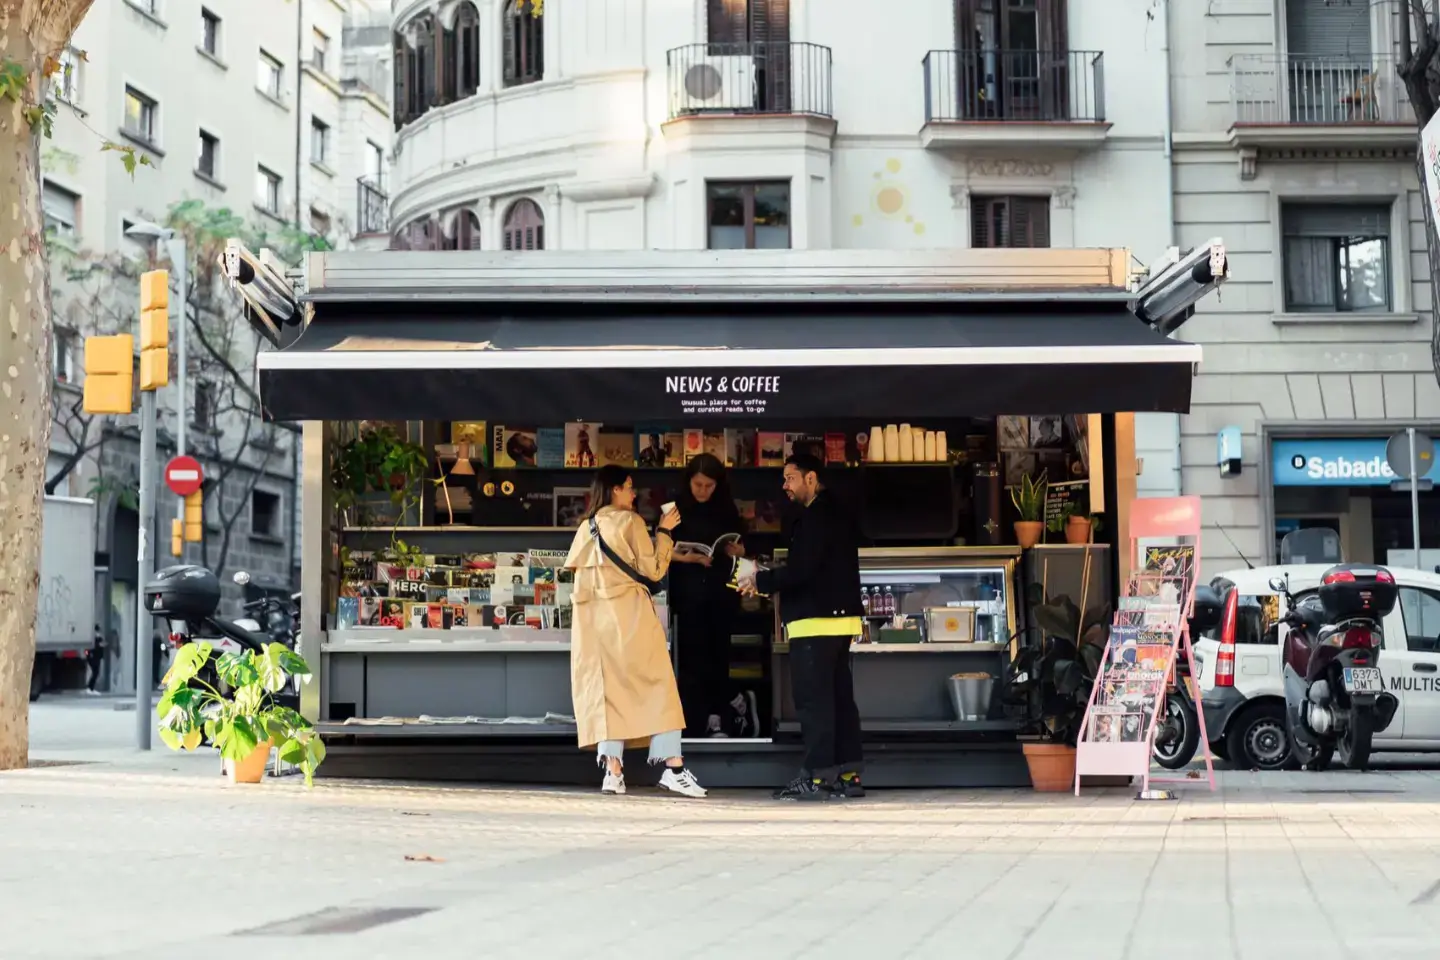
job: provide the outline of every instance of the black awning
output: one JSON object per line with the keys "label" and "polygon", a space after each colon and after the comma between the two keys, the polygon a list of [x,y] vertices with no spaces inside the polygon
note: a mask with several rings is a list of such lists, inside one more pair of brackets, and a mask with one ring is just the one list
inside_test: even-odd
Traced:
{"label": "black awning", "polygon": [[556,423],[579,419],[627,423],[673,419],[753,421],[1167,411],[1187,412],[1198,346],[1164,338],[1120,306],[1031,305],[1029,312],[995,310],[985,313],[836,310],[829,304],[799,311],[705,312],[674,304],[666,313],[595,316],[568,314],[468,317],[416,308],[326,304],[293,346],[258,357],[262,402],[272,419],[488,419],[495,422]]}

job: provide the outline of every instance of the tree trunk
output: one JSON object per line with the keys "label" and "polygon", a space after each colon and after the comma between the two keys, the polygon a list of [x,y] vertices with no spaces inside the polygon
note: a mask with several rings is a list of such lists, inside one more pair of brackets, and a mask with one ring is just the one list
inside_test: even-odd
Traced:
{"label": "tree trunk", "polygon": [[[0,99],[0,541],[5,547],[0,553],[0,770],[26,766],[28,750],[28,691],[33,663],[41,536],[41,503],[51,410],[49,366],[49,279],[41,216],[38,138],[24,118],[19,102]],[[41,57],[33,39],[22,34],[19,18],[0,24],[0,60],[25,64],[37,89]]]}

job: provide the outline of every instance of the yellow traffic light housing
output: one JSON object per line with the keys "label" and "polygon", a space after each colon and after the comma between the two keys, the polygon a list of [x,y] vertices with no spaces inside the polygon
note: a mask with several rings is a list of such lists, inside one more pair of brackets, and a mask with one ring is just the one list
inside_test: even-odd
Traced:
{"label": "yellow traffic light housing", "polygon": [[203,491],[198,491],[185,497],[184,518],[184,540],[191,542],[200,542],[203,538]]}
{"label": "yellow traffic light housing", "polygon": [[168,328],[169,321],[168,312],[168,271],[156,270],[142,274],[140,288],[141,323],[140,389],[150,391],[169,385]]}
{"label": "yellow traffic light housing", "polygon": [[83,410],[90,414],[130,414],[133,408],[134,366],[134,338],[128,334],[109,336],[92,336],[85,339],[83,347],[83,364],[86,376],[83,393]]}
{"label": "yellow traffic light housing", "polygon": [[183,522],[178,518],[172,518],[171,537],[171,551],[174,556],[179,557],[183,557]]}

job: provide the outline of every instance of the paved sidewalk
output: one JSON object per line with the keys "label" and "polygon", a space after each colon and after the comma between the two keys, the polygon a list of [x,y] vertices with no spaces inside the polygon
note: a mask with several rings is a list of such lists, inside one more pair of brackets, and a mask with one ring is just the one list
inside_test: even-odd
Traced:
{"label": "paved sidewalk", "polygon": [[1440,773],[1432,771],[1264,775],[1229,771],[1215,796],[1196,786],[1179,802],[1135,802],[1125,790],[1048,797],[1021,791],[890,792],[852,803],[780,806],[754,793],[719,794],[706,801],[672,800],[644,788],[620,799],[582,792],[321,781],[311,792],[296,778],[232,788],[217,775],[214,757],[136,756],[116,748],[106,762],[0,773],[0,958],[460,958],[813,957],[972,960],[1097,960],[1101,958],[1435,958],[1440,951]]}

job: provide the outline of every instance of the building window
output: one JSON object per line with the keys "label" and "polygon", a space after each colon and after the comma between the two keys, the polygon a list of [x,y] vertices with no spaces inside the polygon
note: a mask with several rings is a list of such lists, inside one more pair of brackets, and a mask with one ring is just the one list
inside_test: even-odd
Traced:
{"label": "building window", "polygon": [[481,226],[479,218],[472,210],[462,210],[455,216],[453,228],[453,237],[443,237],[442,242],[445,249],[454,250],[481,250]]}
{"label": "building window", "polygon": [[263,166],[258,166],[256,177],[256,203],[263,210],[275,216],[280,215],[282,179],[279,175]]}
{"label": "building window", "polygon": [[280,61],[261,50],[259,57],[257,71],[257,87],[261,92],[278,101],[282,97],[283,67]]}
{"label": "building window", "polygon": [[128,0],[131,4],[145,13],[153,17],[159,17],[159,0]]}
{"label": "building window", "polygon": [[535,9],[533,0],[506,0],[504,7],[503,41],[504,62],[503,83],[508,87],[541,81],[544,75],[543,12]]}
{"label": "building window", "polygon": [[192,413],[192,426],[201,430],[213,430],[215,422],[215,390],[214,385],[204,381],[200,381],[195,384]]}
{"label": "building window", "polygon": [[77,233],[79,196],[46,180],[42,184],[42,208],[45,231],[59,238],[73,240]]}
{"label": "building window", "polygon": [[472,96],[478,91],[480,59],[479,42],[479,16],[473,3],[466,0],[459,5],[455,20],[456,56],[455,74],[458,81],[458,96],[462,98]]}
{"label": "building window", "polygon": [[365,176],[379,191],[384,189],[383,175],[384,155],[383,146],[367,140],[366,145],[366,159]]}
{"label": "building window", "polygon": [[58,58],[58,68],[52,79],[52,92],[56,98],[72,105],[79,105],[80,69],[82,60],[75,47],[67,46]]}
{"label": "building window", "polygon": [[327,71],[327,67],[330,42],[330,38],[320,30],[316,29],[312,31],[312,48],[311,65],[317,70],[323,73]]}
{"label": "building window", "polygon": [[218,59],[220,55],[220,35],[221,19],[209,9],[201,8],[202,26],[202,37],[201,46],[204,52]]}
{"label": "building window", "polygon": [[788,249],[791,245],[789,183],[784,181],[749,183],[708,182],[707,189],[708,248],[713,249]]}
{"label": "building window", "polygon": [[201,129],[199,133],[199,146],[196,172],[211,180],[218,180],[219,139]]}
{"label": "building window", "polygon": [[1045,248],[1050,246],[1050,198],[1041,196],[971,196],[972,248]]}
{"label": "building window", "polygon": [[1283,262],[1286,311],[1294,312],[1330,312],[1387,311],[1391,310],[1390,243],[1390,209],[1388,205],[1287,203],[1282,206]]}
{"label": "building window", "polygon": [[74,347],[76,339],[75,331],[58,327],[54,329],[53,340],[53,375],[57,383],[72,383]]}
{"label": "building window", "polygon": [[125,92],[124,132],[147,143],[155,143],[157,105],[155,101],[127,85]]}
{"label": "building window", "polygon": [[281,497],[277,494],[256,489],[251,492],[251,536],[277,539],[281,524]]}
{"label": "building window", "polygon": [[503,246],[504,250],[544,250],[544,218],[540,208],[532,199],[519,199],[512,204],[505,215],[503,231]]}
{"label": "building window", "polygon": [[330,126],[318,118],[312,117],[311,124],[311,162],[319,164],[327,164],[330,157]]}

